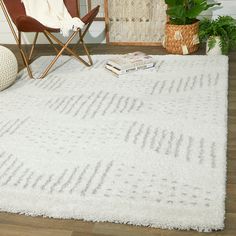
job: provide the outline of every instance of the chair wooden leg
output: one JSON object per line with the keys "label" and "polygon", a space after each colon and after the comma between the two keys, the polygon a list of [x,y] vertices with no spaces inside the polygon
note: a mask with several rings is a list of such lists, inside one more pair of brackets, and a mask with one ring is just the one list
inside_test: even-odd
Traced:
{"label": "chair wooden leg", "polygon": [[77,49],[80,43],[81,43],[86,54],[88,58],[88,62],[89,61],[86,65],[88,66],[92,66],[93,64],[93,62],[89,52],[85,43],[84,42],[84,38],[91,25],[91,23],[89,23],[86,28],[83,32],[80,29],[79,32],[79,39],[77,43],[75,45],[72,50],[75,52],[73,53],[76,53],[76,49]]}
{"label": "chair wooden leg", "polygon": [[[45,35],[49,42],[57,53],[57,55],[47,67],[40,77],[42,79],[47,75],[52,67],[56,62],[61,55],[65,51],[69,52],[71,55],[87,66],[92,66],[93,64],[92,59],[86,46],[83,39],[90,26],[92,22],[88,24],[83,32],[80,29],[73,33],[66,42],[65,44],[64,44],[51,33],[45,30],[43,33]],[[35,35],[31,49],[28,58],[26,52],[23,50],[21,40],[21,32],[19,31],[17,36],[17,33],[14,28],[11,20],[4,3],[2,0],[0,0],[0,7],[1,7],[6,18],[9,26],[15,39],[17,45],[19,49],[21,56],[26,67],[30,78],[34,78],[30,66],[30,62],[32,58],[38,37],[38,32],[35,33]],[[78,33],[80,38],[77,44],[79,45],[81,43],[86,54],[88,58],[88,62],[87,62],[78,54],[73,50],[68,47],[71,42],[75,37]],[[59,44],[62,48],[59,51],[55,45],[54,45],[53,40]]]}
{"label": "chair wooden leg", "polygon": [[[71,49],[69,47],[65,47],[65,51],[69,52],[70,54],[84,64],[84,65],[89,66],[91,65],[88,63],[82,58]],[[46,31],[44,32],[50,37],[58,44],[62,47],[64,47],[64,44],[57,38],[52,34],[50,32]],[[74,32],[77,34],[78,34],[79,31]]]}
{"label": "chair wooden leg", "polygon": [[50,44],[54,49],[57,54],[59,53],[59,51],[55,45],[54,44],[50,37],[44,32],[43,32],[46,38],[49,42]]}
{"label": "chair wooden leg", "polygon": [[33,78],[32,70],[31,69],[29,65],[29,60],[26,55],[26,54],[23,49],[22,47],[21,40],[21,33],[19,30],[18,35],[18,45],[23,61],[27,69],[28,74],[31,79]]}
{"label": "chair wooden leg", "polygon": [[[79,33],[79,36],[80,38],[77,43],[74,47],[75,48],[71,49],[68,47],[65,48],[65,51],[69,52],[73,57],[81,62],[85,65],[89,67],[93,65],[93,62],[88,50],[83,40],[83,39],[90,25],[91,24],[89,24],[85,31],[86,31],[82,33],[80,29],[77,31],[75,32]],[[87,57],[88,57],[88,62],[83,59],[79,54],[75,52],[77,47],[80,43],[81,43],[85,52]],[[64,45],[61,41],[52,34],[50,32],[46,31],[45,30],[46,36],[47,34],[49,38],[50,37],[58,44],[63,47]]]}
{"label": "chair wooden leg", "polygon": [[[56,62],[61,55],[62,55],[63,51],[68,50],[68,46],[74,38],[78,33],[77,31],[73,33],[66,42],[67,43],[63,44],[62,48],[56,56],[51,62],[45,70],[40,77],[40,79],[46,78],[45,77],[49,72],[52,67]],[[49,32],[45,31],[46,34],[49,34]]]}
{"label": "chair wooden leg", "polygon": [[38,37],[39,33],[37,32],[36,31],[35,35],[32,46],[30,51],[29,58],[29,64],[30,62],[32,58],[32,57],[35,47]]}
{"label": "chair wooden leg", "polygon": [[18,46],[19,44],[19,39],[18,39],[16,31],[15,31],[11,20],[9,15],[8,14],[7,10],[3,1],[1,0],[0,1],[0,5],[7,21],[12,33],[17,44]]}
{"label": "chair wooden leg", "polygon": [[85,52],[88,58],[89,62],[89,66],[92,66],[93,64],[93,62],[89,52],[85,43],[84,42],[83,38],[79,41],[81,42]]}
{"label": "chair wooden leg", "polygon": [[[56,57],[53,59],[39,78],[40,79],[42,79],[46,77],[50,70],[64,51],[67,51],[73,56],[81,62],[87,66],[91,66],[92,64],[92,60],[86,47],[86,46],[81,38],[81,33],[80,36],[80,40],[79,40],[82,44],[87,55],[89,60],[89,63],[87,62],[68,47],[71,42],[80,31],[78,30],[72,34],[66,42],[65,44],[64,44],[52,34],[48,31],[44,31],[44,34],[57,53]],[[32,71],[30,67],[29,62],[32,56],[35,46],[38,37],[38,33],[36,33],[33,44],[31,49],[29,58],[27,58],[26,54],[23,49],[22,47],[21,40],[21,32],[19,32],[18,38],[19,46],[18,44],[21,54],[24,63],[27,68],[28,73],[30,77],[30,78],[34,78],[32,74]],[[62,47],[60,51],[56,48],[51,39],[51,38],[56,42]]]}
{"label": "chair wooden leg", "polygon": [[25,53],[22,48],[21,43],[21,32],[18,32],[18,37],[17,34],[14,28],[11,20],[6,9],[4,2],[1,0],[0,3],[0,5],[2,9],[7,21],[13,35],[20,52],[21,56],[22,56],[23,62],[27,68],[28,73],[30,78],[33,78],[32,72],[29,66],[27,57]]}

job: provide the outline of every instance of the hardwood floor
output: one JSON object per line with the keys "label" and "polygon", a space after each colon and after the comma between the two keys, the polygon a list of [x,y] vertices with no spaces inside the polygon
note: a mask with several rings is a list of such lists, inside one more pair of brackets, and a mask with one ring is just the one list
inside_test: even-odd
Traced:
{"label": "hardwood floor", "polygon": [[[187,235],[192,236],[211,235],[224,236],[236,236],[236,52],[234,52],[229,55],[230,59],[229,84],[229,97],[228,130],[228,170],[226,208],[226,225],[225,230],[211,233],[200,233],[193,231],[177,231],[163,230],[145,227],[137,227],[133,226],[109,223],[97,223],[85,222],[77,220],[62,220],[37,217],[32,217],[21,215],[5,213],[0,213],[0,236],[183,236]],[[156,47],[142,47],[95,45],[91,45],[89,46],[91,54],[116,54],[130,52],[140,50],[150,54],[165,54],[164,48]],[[47,45],[41,45],[37,48],[37,52],[41,55],[51,55],[52,51]],[[19,64],[19,69],[23,68],[22,60],[20,59],[20,55],[15,46],[5,45],[14,52],[17,57]],[[201,54],[205,51],[201,50],[197,54]]]}

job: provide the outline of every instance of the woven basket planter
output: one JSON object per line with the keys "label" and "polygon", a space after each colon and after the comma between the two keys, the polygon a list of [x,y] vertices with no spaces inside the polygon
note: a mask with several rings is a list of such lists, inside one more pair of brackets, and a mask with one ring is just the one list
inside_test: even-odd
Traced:
{"label": "woven basket planter", "polygon": [[199,27],[199,23],[197,20],[197,22],[190,25],[175,25],[168,23],[166,25],[164,46],[169,53],[178,54],[189,54],[193,53],[197,51],[199,47],[199,40],[198,35]]}

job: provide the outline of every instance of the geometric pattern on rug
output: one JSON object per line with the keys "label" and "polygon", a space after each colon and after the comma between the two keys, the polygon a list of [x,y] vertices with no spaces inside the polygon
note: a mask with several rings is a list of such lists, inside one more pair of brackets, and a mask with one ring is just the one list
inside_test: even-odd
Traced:
{"label": "geometric pattern on rug", "polygon": [[[227,125],[228,58],[224,56],[213,57],[201,56],[154,56],[157,63],[155,69],[137,72],[117,78],[104,69],[105,62],[114,55],[94,55],[94,67],[87,68],[66,56],[60,58],[56,65],[57,69],[49,74],[45,80],[29,80],[25,69],[19,74],[17,82],[10,88],[0,93],[0,210],[10,212],[31,215],[40,215],[58,218],[70,218],[94,221],[105,221],[172,229],[194,229],[200,231],[210,231],[224,228],[225,202]],[[51,57],[41,57],[32,64],[33,69],[39,72]]]}

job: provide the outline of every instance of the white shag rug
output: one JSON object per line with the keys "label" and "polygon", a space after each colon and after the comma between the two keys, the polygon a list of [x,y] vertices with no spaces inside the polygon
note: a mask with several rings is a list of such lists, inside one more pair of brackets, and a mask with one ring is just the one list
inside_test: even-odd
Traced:
{"label": "white shag rug", "polygon": [[[103,56],[93,56],[95,64],[91,69],[68,57],[62,57],[57,64],[58,69],[54,71],[44,80],[28,80],[26,71],[21,72],[15,85],[0,93],[0,210],[10,212],[61,218],[72,218],[93,221],[106,221],[172,229],[194,229],[200,231],[210,231],[224,228],[226,171],[228,58],[223,56],[216,57],[198,56],[155,56],[157,63],[155,70],[143,71],[117,78],[103,68],[106,60],[113,56],[105,55]],[[33,64],[34,70],[39,71],[48,63],[48,57],[41,57]]]}

